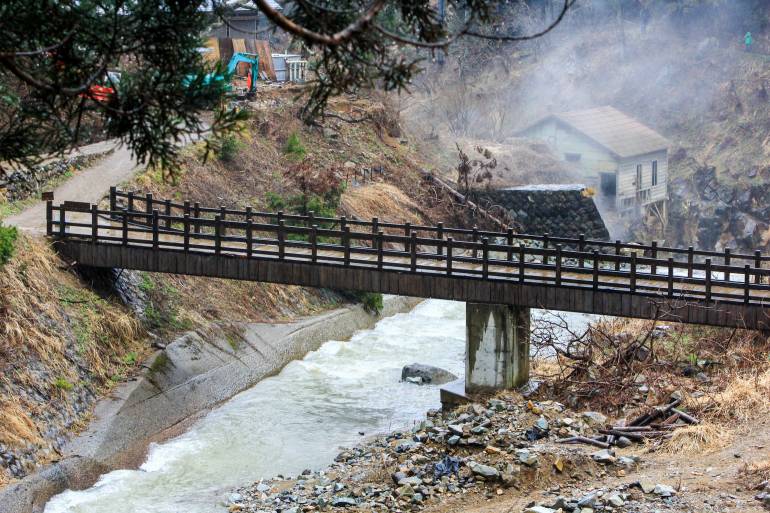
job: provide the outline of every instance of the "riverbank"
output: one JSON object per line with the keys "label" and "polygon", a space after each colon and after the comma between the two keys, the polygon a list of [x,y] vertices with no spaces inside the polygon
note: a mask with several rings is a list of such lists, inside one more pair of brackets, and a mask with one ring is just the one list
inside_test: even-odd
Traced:
{"label": "riverbank", "polygon": [[392,297],[386,299],[381,315],[371,315],[361,306],[353,306],[332,311],[318,316],[284,324],[264,323],[232,323],[215,325],[209,332],[191,332],[179,338],[150,359],[141,376],[117,388],[111,397],[100,402],[95,409],[94,418],[88,429],[64,448],[62,460],[0,491],[0,513],[34,513],[41,511],[49,497],[68,489],[81,489],[90,486],[103,474],[117,468],[134,468],[143,462],[149,443],[162,441],[177,434],[206,411],[266,377],[276,373],[291,361],[300,358],[330,339],[347,339],[358,330],[369,328],[380,318],[411,309],[420,300]]}

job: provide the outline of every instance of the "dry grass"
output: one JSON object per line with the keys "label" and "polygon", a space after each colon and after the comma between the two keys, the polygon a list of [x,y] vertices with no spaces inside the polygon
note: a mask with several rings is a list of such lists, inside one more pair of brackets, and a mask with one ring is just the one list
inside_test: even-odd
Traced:
{"label": "dry grass", "polygon": [[729,380],[723,390],[713,395],[708,395],[695,399],[689,399],[688,406],[701,412],[709,418],[722,421],[743,422],[769,412],[770,406],[770,368],[761,372],[745,375],[739,375]]}
{"label": "dry grass", "polygon": [[415,202],[395,186],[384,183],[377,183],[361,187],[349,188],[341,197],[341,207],[344,213],[349,216],[354,216],[361,219],[369,219],[376,217],[385,222],[409,222],[413,224],[420,224],[424,221],[418,214],[420,208]]}
{"label": "dry grass", "polygon": [[[60,426],[49,424],[50,419],[60,418],[61,411],[70,409],[70,399],[79,387],[87,386],[94,390],[112,386],[111,377],[130,373],[134,363],[127,365],[124,359],[128,353],[133,353],[132,362],[139,361],[147,351],[139,324],[123,308],[100,298],[81,283],[74,274],[70,273],[45,242],[22,235],[18,239],[15,257],[0,270],[0,422],[0,441],[11,450],[33,450],[51,449],[50,440],[45,440],[41,433]],[[51,451],[48,457],[55,457],[55,451]]]}
{"label": "dry grass", "polygon": [[668,453],[689,455],[704,454],[714,452],[728,446],[731,442],[733,437],[731,431],[723,426],[709,422],[705,422],[700,424],[677,429],[672,434],[672,438],[668,440],[664,446],[663,450]]}

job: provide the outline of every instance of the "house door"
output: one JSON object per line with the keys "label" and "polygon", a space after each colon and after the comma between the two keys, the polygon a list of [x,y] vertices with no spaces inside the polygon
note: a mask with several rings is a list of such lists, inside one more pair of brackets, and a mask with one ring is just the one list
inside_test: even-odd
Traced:
{"label": "house door", "polygon": [[601,194],[606,197],[614,198],[617,193],[617,179],[615,173],[600,173],[600,186]]}

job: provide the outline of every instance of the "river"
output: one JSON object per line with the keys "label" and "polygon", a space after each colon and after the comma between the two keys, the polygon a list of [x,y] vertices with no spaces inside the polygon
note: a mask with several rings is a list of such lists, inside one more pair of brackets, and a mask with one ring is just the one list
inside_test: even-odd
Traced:
{"label": "river", "polygon": [[[428,409],[440,407],[438,386],[420,386],[400,382],[401,367],[412,362],[427,363],[444,368],[460,376],[464,375],[465,329],[465,303],[428,299],[410,312],[383,319],[372,329],[359,332],[349,342],[330,341],[301,360],[291,362],[278,374],[237,395],[199,420],[185,433],[164,443],[151,446],[145,463],[138,470],[117,470],[102,476],[93,487],[82,491],[67,491],[51,498],[44,513],[205,513],[226,511],[222,506],[232,489],[259,479],[282,475],[297,475],[305,469],[320,469],[332,462],[340,447],[354,445],[367,435],[409,427],[424,418]],[[585,324],[586,317],[568,313],[571,322]]]}

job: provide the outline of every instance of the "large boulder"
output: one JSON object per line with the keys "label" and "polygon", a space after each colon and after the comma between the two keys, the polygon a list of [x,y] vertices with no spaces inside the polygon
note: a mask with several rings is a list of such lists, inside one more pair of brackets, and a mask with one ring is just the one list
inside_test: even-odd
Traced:
{"label": "large boulder", "polygon": [[401,380],[419,384],[444,384],[458,379],[457,376],[446,370],[436,367],[428,365],[413,363],[403,367],[401,376]]}

